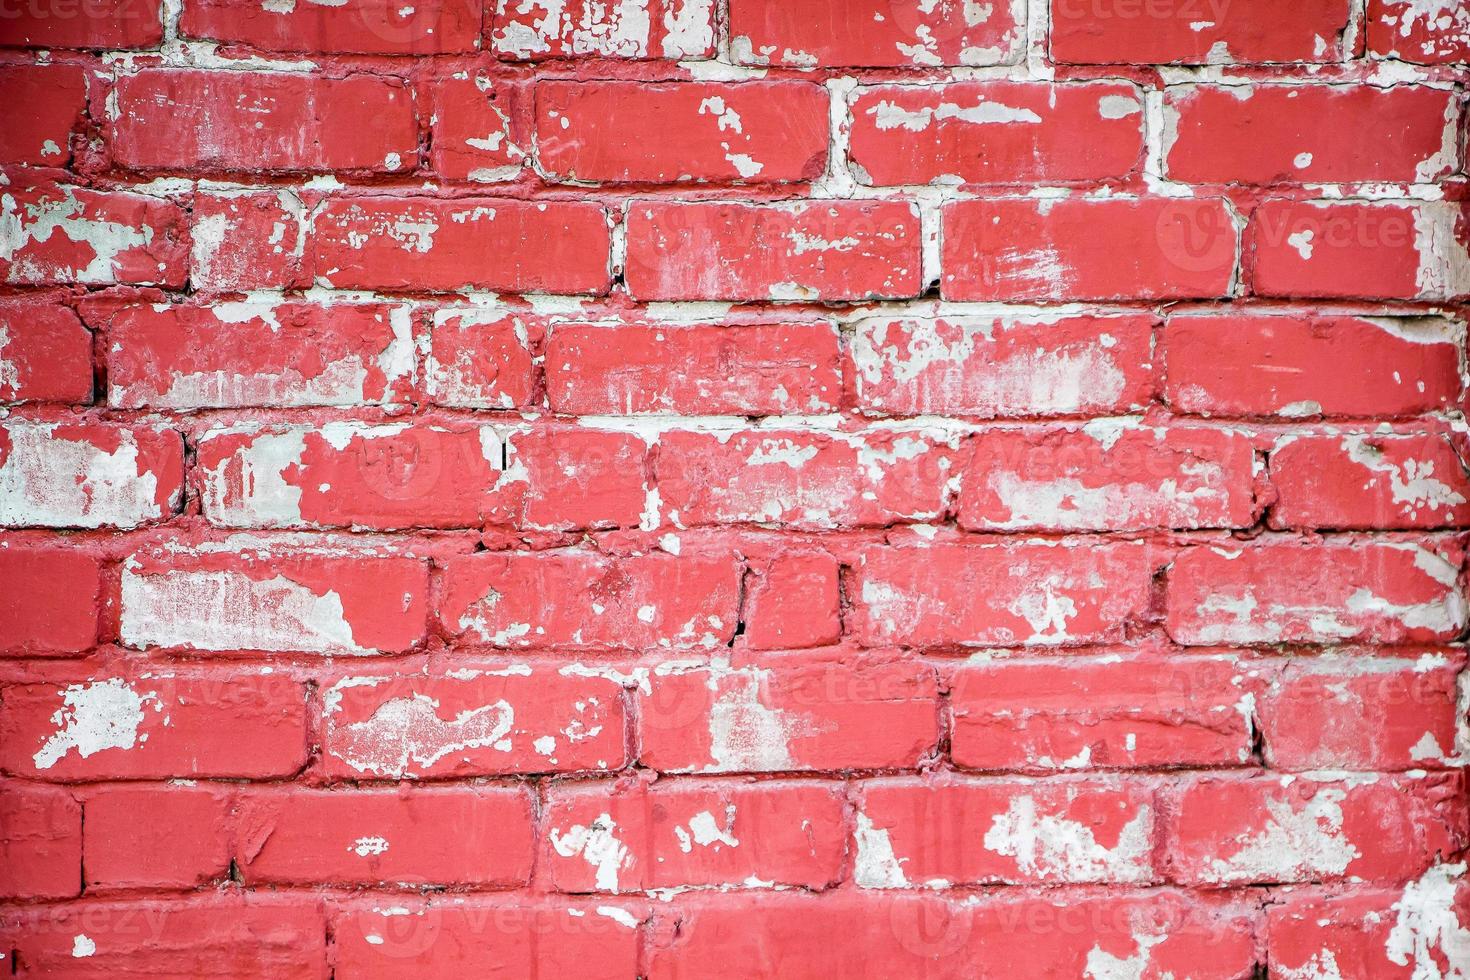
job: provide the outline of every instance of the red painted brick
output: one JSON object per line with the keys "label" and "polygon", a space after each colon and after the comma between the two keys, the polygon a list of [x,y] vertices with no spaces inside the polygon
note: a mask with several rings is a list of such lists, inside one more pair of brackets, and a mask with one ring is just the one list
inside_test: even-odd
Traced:
{"label": "red painted brick", "polygon": [[862,89],[852,106],[851,161],[869,183],[879,185],[924,184],[938,181],[996,185],[1097,181],[1127,176],[1141,161],[1143,150],[1143,105],[1136,87],[1115,83],[1065,84],[998,81],[953,83],[939,87],[879,86]]}
{"label": "red painted brick", "polygon": [[1254,670],[1229,660],[1184,659],[1121,655],[1070,661],[1001,662],[963,667],[950,682],[953,717],[952,753],[957,764],[970,769],[1035,771],[1237,765],[1249,759],[1253,731],[1250,719],[1251,699],[1264,689]]}
{"label": "red painted brick", "polygon": [[454,407],[484,409],[529,407],[533,399],[533,357],[545,334],[546,322],[538,316],[495,309],[482,310],[447,308],[435,310],[424,371],[425,392],[434,403]]}
{"label": "red painted brick", "polygon": [[552,58],[679,59],[705,59],[715,54],[715,6],[707,0],[653,0],[647,3],[602,3],[595,0],[574,0],[570,3],[532,0],[487,0],[487,12],[493,19],[489,47],[503,60],[536,61]]}
{"label": "red painted brick", "polygon": [[1070,645],[1120,639],[1126,621],[1141,614],[1146,607],[1150,564],[1144,547],[1138,543],[1028,542],[969,544],[950,541],[865,549],[859,558],[849,592],[853,606],[849,628],[863,645],[950,646]]}
{"label": "red painted brick", "polygon": [[0,278],[12,285],[110,285],[115,284],[183,286],[187,278],[189,239],[185,212],[175,204],[146,195],[117,191],[98,191],[49,183],[11,184],[0,198],[0,218],[9,225],[5,250],[0,253]]}
{"label": "red painted brick", "polygon": [[919,219],[915,205],[897,201],[811,201],[767,206],[728,202],[680,203],[636,200],[628,205],[627,280],[629,290],[638,300],[845,300],[913,297],[920,292]]}
{"label": "red painted brick", "polygon": [[1292,770],[1346,769],[1375,771],[1437,768],[1458,762],[1456,678],[1465,666],[1459,653],[1427,653],[1414,660],[1375,657],[1366,651],[1348,651],[1341,657],[1303,658],[1288,664],[1282,676],[1264,694],[1259,703],[1265,756],[1273,768]]}
{"label": "red painted brick", "polygon": [[352,654],[405,651],[420,643],[426,634],[427,568],[419,559],[315,550],[274,550],[265,542],[250,550],[246,543],[194,552],[164,549],[137,553],[126,562],[121,585],[121,643],[138,649],[179,648],[214,651],[291,651]]}
{"label": "red painted brick", "polygon": [[79,129],[87,97],[87,79],[83,68],[75,65],[14,65],[0,68],[0,102],[12,107],[5,130],[0,136],[0,161],[59,167],[70,161],[72,136]]}
{"label": "red painted brick", "polygon": [[569,530],[583,528],[638,527],[649,507],[646,443],[638,435],[587,428],[527,426],[509,433],[509,466],[504,479],[518,482],[524,496],[524,507],[518,519],[523,526],[543,530]]}
{"label": "red painted brick", "polygon": [[1154,198],[1089,200],[1081,199],[1038,200],[1015,198],[959,201],[944,207],[942,293],[953,300],[1007,301],[1213,298],[1229,293],[1236,261],[1237,232],[1228,208],[1223,200]]}
{"label": "red painted brick", "polygon": [[763,523],[795,528],[826,529],[848,526],[881,526],[904,521],[931,521],[942,517],[948,497],[947,482],[957,473],[961,461],[958,438],[937,429],[864,429],[851,432],[769,429],[722,432],[670,431],[660,436],[656,470],[662,520],[680,527],[725,523]]}
{"label": "red painted brick", "polygon": [[655,671],[639,707],[640,762],[660,772],[764,772],[771,771],[912,768],[933,751],[938,736],[937,687],[933,669],[916,663],[812,664],[763,668],[695,668],[673,672]]}
{"label": "red painted brick", "polygon": [[1385,299],[1448,299],[1470,295],[1470,258],[1467,254],[1467,222],[1459,204],[1448,203],[1293,201],[1273,200],[1264,202],[1252,214],[1246,235],[1246,252],[1254,258],[1251,280],[1254,291],[1262,296]]}
{"label": "red painted brick", "polygon": [[1147,316],[1073,317],[1049,319],[973,317],[905,318],[878,316],[858,321],[850,348],[858,400],[865,410],[900,415],[930,414],[996,417],[1121,413],[1142,408],[1151,399],[1152,318]]}
{"label": "red painted brick", "polygon": [[827,163],[829,96],[821,86],[804,82],[696,83],[651,84],[628,81],[567,82],[549,81],[536,86],[536,121],[538,161],[550,178],[564,182],[705,183],[777,183],[811,180],[821,175]]}
{"label": "red painted brick", "polygon": [[441,778],[498,774],[619,769],[626,760],[622,688],[607,679],[513,665],[494,669],[459,669],[444,677],[384,674],[344,677],[323,689],[322,766],[329,776],[346,780]]}
{"label": "red painted brick", "polygon": [[821,414],[838,409],[841,392],[838,334],[829,323],[751,324],[559,324],[550,331],[545,357],[547,396],[554,411],[571,414],[637,414],[746,415]]}
{"label": "red painted brick", "polygon": [[0,766],[8,773],[53,781],[184,777],[267,778],[294,774],[307,760],[305,698],[303,685],[280,674],[231,675],[137,669],[124,674],[99,675],[73,683],[32,683],[5,687],[0,712]]}
{"label": "red painted brick", "polygon": [[1286,6],[1266,0],[1144,0],[1056,0],[1051,5],[1050,53],[1057,62],[1089,64],[1336,62],[1353,53],[1345,49],[1344,38],[1353,21],[1353,7],[1349,0],[1304,0]]}
{"label": "red painted brick", "polygon": [[1370,0],[1367,7],[1367,46],[1372,55],[1425,64],[1449,64],[1470,62],[1470,10],[1455,3],[1421,4],[1408,0]]}
{"label": "red painted brick", "polygon": [[656,647],[679,649],[722,647],[732,638],[736,624],[739,570],[733,559],[653,553],[620,559],[578,549],[549,552],[484,553],[452,559],[446,567],[438,618],[446,632],[467,642],[519,648],[561,646],[633,648]]}
{"label": "red painted brick", "polygon": [[1262,85],[1245,88],[1234,86],[1189,86],[1170,89],[1166,110],[1174,121],[1173,140],[1164,153],[1170,178],[1191,183],[1324,183],[1353,181],[1432,182],[1451,174],[1457,167],[1456,140],[1458,113],[1451,91],[1417,86],[1376,87],[1372,86]]}
{"label": "red painted brick", "polygon": [[69,792],[62,788],[5,780],[0,785],[0,899],[54,899],[75,897],[82,889],[83,824],[81,807]]}
{"label": "red painted brick", "polygon": [[257,74],[235,71],[153,70],[119,77],[111,97],[117,108],[109,126],[109,144],[116,162],[135,169],[170,170],[186,159],[199,169],[276,171],[359,170],[384,171],[413,170],[417,162],[417,123],[411,92],[399,81],[361,74],[337,80],[296,73]]}
{"label": "red painted brick", "polygon": [[1386,644],[1445,641],[1457,635],[1466,623],[1466,606],[1456,581],[1463,557],[1457,547],[1400,541],[1336,538],[1329,542],[1305,543],[1290,539],[1265,539],[1235,548],[1195,547],[1179,553],[1168,575],[1167,626],[1170,636],[1182,644],[1225,644],[1324,643],[1358,641]]}
{"label": "red painted brick", "polygon": [[97,643],[102,564],[96,556],[58,540],[53,546],[34,546],[17,541],[0,544],[0,648],[11,654],[65,654],[88,650]]}
{"label": "red painted brick", "polygon": [[480,183],[514,180],[524,168],[530,143],[528,128],[522,117],[528,110],[530,96],[522,88],[496,80],[483,73],[462,77],[463,72],[447,77],[436,77],[419,83],[418,96],[420,104],[433,106],[430,116],[431,144],[429,164],[436,173],[450,179],[465,179]]}
{"label": "red painted brick", "polygon": [[454,199],[369,197],[331,199],[316,216],[312,248],[318,282],[339,288],[445,292],[473,288],[514,292],[599,293],[607,290],[610,280],[607,267],[611,239],[604,208],[584,202],[530,202],[474,198]]}
{"label": "red painted brick", "polygon": [[91,402],[93,389],[92,336],[82,325],[73,311],[53,301],[13,298],[0,301],[0,402],[56,402],[83,404]]}
{"label": "red painted brick", "polygon": [[95,980],[132,975],[172,978],[215,976],[241,980],[323,980],[328,977],[325,922],[319,900],[306,896],[243,895],[226,891],[167,900],[133,899],[110,902],[87,901],[54,907],[9,909],[0,918],[0,929],[15,950],[16,958],[33,975]]}
{"label": "red painted brick", "polygon": [[289,190],[195,195],[193,207],[191,285],[203,292],[227,292],[304,287],[311,284],[305,256],[307,229],[306,209],[300,197]]}
{"label": "red painted brick", "polygon": [[150,0],[91,0],[76,4],[49,0],[15,5],[0,22],[0,47],[14,47],[80,49],[140,49],[157,47],[163,38],[161,7]]}
{"label": "red painted brick", "polygon": [[119,786],[102,788],[85,796],[85,866],[88,891],[138,888],[189,889],[229,878],[234,801],[231,788],[199,786],[168,785],[135,787]]}
{"label": "red painted brick", "polygon": [[845,853],[842,792],[832,784],[805,782],[660,781],[651,785],[640,780],[612,787],[602,783],[567,783],[550,788],[539,858],[556,890],[567,892],[632,892],[692,886],[784,885],[820,890],[838,881]]}
{"label": "red painted brick", "polygon": [[767,562],[752,562],[752,575],[747,579],[743,642],[749,650],[791,649],[819,646],[837,642],[841,632],[839,568],[836,559],[824,553],[790,550],[773,555]]}
{"label": "red painted brick", "polygon": [[973,530],[1109,531],[1160,528],[1244,527],[1253,523],[1253,451],[1249,438],[1233,430],[1181,427],[1149,427],[1125,420],[1092,422],[1079,429],[1037,428],[993,429],[979,433],[961,479],[958,518],[961,526]]}
{"label": "red painted brick", "polygon": [[331,917],[337,975],[370,980],[410,980],[427,976],[577,977],[587,980],[618,980],[638,974],[639,925],[650,917],[647,906],[630,908],[626,902],[569,902],[563,899],[518,895],[507,898],[443,896],[430,899],[396,896],[388,903],[376,897],[342,905]]}
{"label": "red painted brick", "polygon": [[474,51],[478,46],[481,13],[479,0],[417,0],[411,5],[384,4],[355,0],[336,5],[300,4],[288,7],[238,3],[231,0],[192,0],[184,6],[179,28],[182,36],[244,45],[262,50],[313,53],[348,53],[420,56]]}
{"label": "red painted brick", "polygon": [[1396,416],[1448,409],[1458,401],[1462,388],[1458,365],[1459,329],[1447,321],[1378,319],[1306,315],[1236,315],[1171,317],[1162,335],[1162,358],[1166,364],[1164,394],[1174,411],[1213,416]]}
{"label": "red painted brick", "polygon": [[407,311],[379,304],[326,306],[289,301],[207,305],[141,305],[124,307],[112,316],[107,328],[108,404],[117,408],[197,409],[263,406],[292,407],[404,402],[413,373],[414,351]]}
{"label": "red painted brick", "polygon": [[533,837],[530,794],[523,788],[462,786],[401,792],[394,790],[331,791],[306,789],[250,792],[241,796],[236,862],[247,884],[315,885],[321,883],[514,887],[526,884],[530,874]]}
{"label": "red painted brick", "polygon": [[898,67],[983,66],[1009,62],[1019,50],[1025,27],[1017,22],[1013,4],[968,5],[948,0],[932,3],[913,0],[732,0],[729,9],[732,55],[738,64],[795,67]]}
{"label": "red painted brick", "polygon": [[1116,780],[983,780],[945,775],[928,781],[909,777],[874,780],[860,784],[854,838],[854,879],[861,888],[890,888],[1008,883],[1079,883],[1144,884],[1156,880],[1152,857],[1157,810],[1150,787],[1141,782]]}
{"label": "red painted brick", "polygon": [[0,428],[0,526],[91,527],[132,527],[170,517],[182,498],[183,446],[179,433],[165,428],[119,425],[84,421],[45,423],[10,418]]}
{"label": "red painted brick", "polygon": [[1269,515],[1273,527],[1314,527],[1375,529],[1460,527],[1470,524],[1470,475],[1449,434],[1391,435],[1360,432],[1287,436],[1277,443],[1270,456],[1271,483],[1278,497]]}
{"label": "red painted brick", "polygon": [[1202,776],[1180,783],[1170,804],[1174,814],[1165,858],[1172,878],[1182,884],[1200,885],[1357,880],[1389,883],[1415,879],[1441,857],[1455,853],[1466,844],[1466,807],[1462,774],[1335,780],[1263,775],[1252,777]]}

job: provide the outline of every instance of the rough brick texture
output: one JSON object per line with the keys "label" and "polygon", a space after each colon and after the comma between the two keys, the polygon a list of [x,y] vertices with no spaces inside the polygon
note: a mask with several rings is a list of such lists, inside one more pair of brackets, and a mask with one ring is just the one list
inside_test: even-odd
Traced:
{"label": "rough brick texture", "polygon": [[0,976],[195,980],[915,978],[926,980],[1462,980],[1470,975],[1470,425],[1470,121],[1470,5],[1448,0],[0,0]]}

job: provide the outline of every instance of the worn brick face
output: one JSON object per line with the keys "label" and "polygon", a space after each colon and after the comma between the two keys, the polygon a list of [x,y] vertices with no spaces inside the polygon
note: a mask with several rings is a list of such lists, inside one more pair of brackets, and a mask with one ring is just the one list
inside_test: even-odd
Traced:
{"label": "worn brick face", "polygon": [[933,980],[1448,980],[1470,976],[1469,430],[1470,216],[1470,6],[1445,0],[0,0],[0,975],[73,978],[718,980],[888,977]]}

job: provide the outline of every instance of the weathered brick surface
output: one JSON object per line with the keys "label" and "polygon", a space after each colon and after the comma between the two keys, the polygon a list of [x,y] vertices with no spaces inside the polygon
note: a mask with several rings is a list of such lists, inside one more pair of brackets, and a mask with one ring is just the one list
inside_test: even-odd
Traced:
{"label": "weathered brick surface", "polygon": [[1009,980],[1449,980],[1470,975],[1468,374],[1470,12],[1440,0],[0,0],[0,974],[84,978],[1005,978]]}

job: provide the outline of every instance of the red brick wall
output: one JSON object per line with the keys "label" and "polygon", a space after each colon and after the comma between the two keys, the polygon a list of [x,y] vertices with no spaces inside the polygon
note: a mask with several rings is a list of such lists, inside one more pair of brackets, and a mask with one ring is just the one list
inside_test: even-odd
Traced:
{"label": "red brick wall", "polygon": [[23,977],[465,977],[1444,978],[1470,976],[1465,629],[1467,229],[1464,114],[1470,7],[1437,0],[171,0],[17,0],[0,4],[0,922],[0,971]]}

